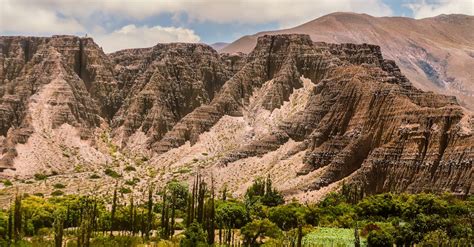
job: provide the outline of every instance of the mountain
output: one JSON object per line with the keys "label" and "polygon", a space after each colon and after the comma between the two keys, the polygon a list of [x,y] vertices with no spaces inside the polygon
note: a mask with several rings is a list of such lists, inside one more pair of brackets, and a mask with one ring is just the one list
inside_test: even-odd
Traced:
{"label": "mountain", "polygon": [[474,110],[474,48],[474,34],[472,30],[474,23],[474,16],[460,15],[441,15],[436,17],[421,19],[416,19],[400,17],[375,17],[364,14],[346,13],[339,12],[324,16],[296,27],[282,30],[263,32],[243,37],[230,44],[219,52],[230,53],[241,52],[248,53],[255,47],[258,37],[265,35],[274,34],[296,33],[307,34],[316,42],[341,43],[355,43],[359,44],[366,43],[379,45],[384,56],[395,61],[400,67],[402,72],[413,82],[414,86],[426,91],[431,91],[456,96],[462,106]]}
{"label": "mountain", "polygon": [[172,179],[188,181],[199,171],[207,179],[213,178],[217,188],[226,187],[238,197],[256,177],[271,175],[276,187],[288,198],[296,197],[304,201],[315,200],[345,183],[356,183],[368,193],[396,192],[449,191],[459,194],[472,194],[472,162],[474,158],[474,117],[459,105],[454,97],[418,90],[402,73],[394,61],[383,58],[380,46],[365,44],[335,44],[312,41],[309,35],[287,35],[265,35],[258,38],[255,48],[248,54],[219,54],[208,45],[179,43],[161,44],[148,48],[123,50],[106,55],[92,39],[69,36],[37,37],[0,37],[0,76],[1,176],[13,180],[14,186],[6,189],[12,195],[17,188],[29,193],[51,194],[55,183],[65,184],[65,193],[81,193],[110,194],[116,181],[133,181],[136,191],[144,190],[150,182],[159,186]]}
{"label": "mountain", "polygon": [[229,43],[221,42],[217,42],[209,45],[211,46],[211,47],[217,51],[219,51],[226,47],[228,44],[229,46]]}

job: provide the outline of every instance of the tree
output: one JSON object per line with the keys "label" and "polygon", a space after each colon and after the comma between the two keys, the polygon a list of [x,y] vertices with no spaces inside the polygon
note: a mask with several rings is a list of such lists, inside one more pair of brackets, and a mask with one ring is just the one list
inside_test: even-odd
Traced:
{"label": "tree", "polygon": [[196,222],[192,222],[189,227],[187,227],[184,233],[184,238],[180,241],[180,246],[187,247],[203,246],[207,246],[206,242],[207,236],[205,232],[200,224]]}
{"label": "tree", "polygon": [[284,203],[284,199],[280,192],[272,187],[272,181],[269,175],[267,179],[257,178],[253,183],[247,190],[245,196],[246,200],[248,200],[249,204],[253,204],[260,201],[263,205],[267,206],[272,207],[280,205]]}
{"label": "tree", "polygon": [[150,186],[148,192],[147,211],[147,219],[145,236],[146,240],[148,240],[150,235],[150,233],[153,227],[152,222],[153,224],[153,190],[152,186]]}
{"label": "tree", "polygon": [[22,196],[17,194],[15,198],[14,206],[13,225],[13,230],[14,238],[16,242],[22,239],[22,223],[23,222],[22,215]]}
{"label": "tree", "polygon": [[[240,228],[245,225],[248,221],[245,205],[240,202],[231,200],[221,201],[217,203],[216,210],[216,221],[219,228],[219,242],[222,243],[222,239],[224,239],[225,243],[229,245],[231,240],[232,229],[236,228]],[[222,231],[224,229],[224,237]]]}
{"label": "tree", "polygon": [[393,245],[393,238],[391,234],[384,230],[377,230],[375,231],[371,231],[368,236],[367,240],[368,246],[381,247],[392,247]]}
{"label": "tree", "polygon": [[276,224],[267,219],[261,220],[255,220],[247,224],[241,229],[241,233],[244,238],[244,244],[251,246],[257,246],[262,238],[267,237],[276,238],[282,233]]}
{"label": "tree", "polygon": [[301,205],[295,202],[285,205],[281,205],[276,207],[270,208],[268,218],[278,226],[281,230],[287,231],[291,229],[297,228],[299,224],[303,224],[307,209]]}
{"label": "tree", "polygon": [[117,182],[114,189],[113,196],[111,211],[110,230],[110,235],[112,238],[113,234],[113,228],[115,224],[115,217],[117,206],[117,192],[118,182]]}
{"label": "tree", "polygon": [[64,230],[64,215],[59,209],[55,214],[55,220],[53,224],[54,234],[54,239],[55,247],[62,247]]}

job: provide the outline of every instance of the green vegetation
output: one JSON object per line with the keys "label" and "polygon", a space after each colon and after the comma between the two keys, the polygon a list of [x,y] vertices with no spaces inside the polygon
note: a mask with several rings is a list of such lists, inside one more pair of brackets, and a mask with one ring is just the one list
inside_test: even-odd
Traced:
{"label": "green vegetation", "polygon": [[120,193],[124,194],[128,194],[132,192],[133,191],[129,188],[125,187],[121,187],[119,190]]}
{"label": "green vegetation", "polygon": [[57,189],[62,189],[66,187],[65,185],[60,183],[57,183],[52,186]]}
{"label": "green vegetation", "polygon": [[[353,246],[355,240],[354,236],[354,232],[352,229],[342,228],[319,227],[314,230],[306,235],[303,239],[303,245],[306,246]],[[366,240],[362,240],[359,246],[367,246]]]}
{"label": "green vegetation", "polygon": [[54,196],[61,196],[65,193],[64,192],[60,190],[56,190],[52,192],[51,195]]}
{"label": "green vegetation", "polygon": [[102,178],[100,176],[94,173],[95,174],[93,174],[88,178],[93,179],[97,179]]}
{"label": "green vegetation", "polygon": [[38,173],[34,174],[35,181],[36,180],[45,180],[48,176],[49,175]]}
{"label": "green vegetation", "polygon": [[106,168],[104,171],[104,173],[108,176],[112,177],[113,178],[118,178],[122,176],[115,171],[109,168]]}
{"label": "green vegetation", "polygon": [[127,166],[124,168],[124,171],[128,172],[135,171],[136,171],[136,168],[133,166],[129,166],[131,165]]}
{"label": "green vegetation", "polygon": [[318,204],[302,204],[295,200],[284,203],[282,195],[273,187],[270,178],[256,180],[248,189],[242,201],[228,195],[226,187],[216,195],[213,180],[206,182],[198,173],[191,186],[173,180],[158,189],[152,185],[140,195],[128,187],[120,187],[121,182],[117,179],[112,197],[102,198],[87,196],[64,195],[61,190],[57,190],[48,198],[30,195],[17,196],[9,209],[0,211],[0,246],[66,246],[102,246],[138,246],[152,242],[160,246],[273,246],[414,246],[467,246],[474,241],[474,197],[462,199],[449,194],[436,195],[430,194],[396,194],[390,193],[368,196],[358,187],[344,185],[340,193],[331,193]]}
{"label": "green vegetation", "polygon": [[4,186],[11,186],[14,184],[9,180],[7,179],[3,181]]}

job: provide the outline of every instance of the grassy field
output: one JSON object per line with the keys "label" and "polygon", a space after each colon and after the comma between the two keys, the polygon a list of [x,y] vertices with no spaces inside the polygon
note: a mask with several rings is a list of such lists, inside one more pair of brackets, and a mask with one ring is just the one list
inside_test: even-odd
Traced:
{"label": "grassy field", "polygon": [[[303,246],[308,247],[330,246],[339,247],[354,246],[354,229],[336,228],[318,227],[316,230],[306,235],[303,239]],[[366,240],[361,237],[361,246],[366,246]]]}

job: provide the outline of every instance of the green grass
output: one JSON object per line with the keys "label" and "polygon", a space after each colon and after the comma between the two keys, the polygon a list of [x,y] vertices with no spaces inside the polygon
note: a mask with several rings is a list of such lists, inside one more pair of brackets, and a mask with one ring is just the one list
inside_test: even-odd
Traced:
{"label": "green grass", "polygon": [[[330,246],[345,247],[354,246],[354,229],[336,228],[318,227],[316,230],[304,236],[303,241],[303,246],[309,247]],[[367,246],[366,239],[360,238],[361,246]]]}

